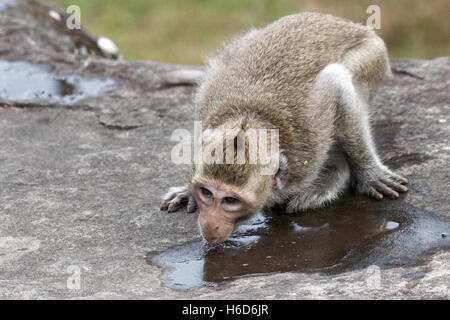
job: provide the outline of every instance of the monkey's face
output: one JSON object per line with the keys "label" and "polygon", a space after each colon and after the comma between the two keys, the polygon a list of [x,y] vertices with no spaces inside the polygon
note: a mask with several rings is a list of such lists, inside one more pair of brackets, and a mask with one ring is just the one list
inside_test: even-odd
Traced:
{"label": "monkey's face", "polygon": [[199,216],[198,220],[202,235],[209,243],[214,244],[226,240],[230,235],[238,224],[248,219],[261,209],[256,200],[256,195],[249,191],[222,183],[210,181],[204,181],[202,182],[194,182],[191,186],[191,192],[195,198],[199,209]]}

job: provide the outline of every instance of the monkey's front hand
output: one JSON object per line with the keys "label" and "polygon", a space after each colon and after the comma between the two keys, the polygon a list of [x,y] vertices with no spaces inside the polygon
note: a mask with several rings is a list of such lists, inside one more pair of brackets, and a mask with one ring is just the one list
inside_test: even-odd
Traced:
{"label": "monkey's front hand", "polygon": [[160,206],[160,210],[166,210],[169,212],[174,212],[178,210],[187,205],[187,212],[190,213],[194,212],[196,210],[197,206],[196,202],[194,198],[190,193],[188,186],[183,186],[179,187],[174,187],[170,188],[168,192],[164,195],[163,200]]}
{"label": "monkey's front hand", "polygon": [[399,192],[405,192],[409,189],[403,185],[408,183],[407,179],[393,172],[383,165],[375,165],[372,167],[355,170],[352,174],[352,187],[356,189],[357,192],[364,194],[379,200],[383,199],[384,195],[394,199],[399,197]]}

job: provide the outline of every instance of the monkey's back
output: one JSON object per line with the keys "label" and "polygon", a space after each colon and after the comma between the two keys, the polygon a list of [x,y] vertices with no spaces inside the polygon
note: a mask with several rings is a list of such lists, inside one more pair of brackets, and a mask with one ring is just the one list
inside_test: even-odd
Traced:
{"label": "monkey's back", "polygon": [[290,177],[293,181],[314,175],[326,159],[328,151],[333,143],[335,130],[334,125],[335,113],[328,106],[315,104],[309,95],[318,73],[330,63],[340,62],[348,51],[362,43],[368,38],[375,36],[374,32],[366,26],[328,15],[317,13],[302,13],[284,17],[261,29],[252,30],[244,35],[233,40],[224,47],[215,58],[209,60],[206,75],[198,90],[196,97],[197,119],[201,120],[204,126],[227,126],[231,118],[252,112],[259,117],[264,117],[272,123],[280,122],[280,117],[285,120],[285,125],[275,125],[280,131],[280,148],[286,151],[290,165]]}
{"label": "monkey's back", "polygon": [[248,98],[255,97],[263,97],[273,100],[281,108],[302,107],[305,100],[316,76],[327,64],[340,61],[346,52],[361,43],[366,38],[374,35],[374,32],[365,26],[332,16],[318,13],[301,13],[284,17],[261,29],[252,30],[244,35],[229,42],[216,57],[209,60],[206,79],[201,85],[196,98],[201,118],[214,111],[217,104],[226,99],[240,96]]}

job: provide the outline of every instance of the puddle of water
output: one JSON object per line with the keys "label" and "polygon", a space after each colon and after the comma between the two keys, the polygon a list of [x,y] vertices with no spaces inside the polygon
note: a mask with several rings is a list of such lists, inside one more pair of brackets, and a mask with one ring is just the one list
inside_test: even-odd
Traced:
{"label": "puddle of water", "polygon": [[9,6],[13,6],[16,5],[16,0],[0,0],[0,12],[5,11]]}
{"label": "puddle of water", "polygon": [[230,239],[224,243],[216,246],[210,246],[198,239],[163,252],[147,254],[147,262],[162,268],[161,278],[165,286],[180,290],[192,290],[204,286],[213,286],[239,277],[289,271],[314,272],[333,274],[359,268],[364,268],[374,264],[383,268],[401,265],[413,265],[422,263],[431,253],[441,249],[450,249],[450,240],[441,236],[442,232],[448,232],[450,228],[450,219],[428,212],[421,211],[399,200],[378,202],[349,194],[331,206],[321,209],[293,215],[287,215],[280,212],[262,213],[235,231]]}
{"label": "puddle of water", "polygon": [[87,78],[76,75],[63,76],[57,76],[50,72],[50,67],[46,65],[36,64],[32,64],[25,62],[18,62],[0,61],[0,99],[13,103],[43,103],[69,105],[86,98],[99,96],[107,90],[111,89],[114,83],[113,79],[101,78]]}

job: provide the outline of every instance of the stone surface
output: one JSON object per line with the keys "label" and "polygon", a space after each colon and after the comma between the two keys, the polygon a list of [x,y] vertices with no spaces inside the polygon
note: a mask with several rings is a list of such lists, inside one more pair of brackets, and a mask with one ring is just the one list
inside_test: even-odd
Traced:
{"label": "stone surface", "polygon": [[[380,271],[381,283],[375,286],[370,284],[371,269],[354,270],[332,276],[291,272],[238,279],[215,288],[203,288],[193,291],[175,291],[161,285],[159,268],[146,264],[146,255],[149,251],[162,250],[189,240],[197,235],[196,214],[159,212],[159,199],[169,186],[183,184],[189,166],[173,166],[170,161],[171,134],[175,128],[193,129],[193,111],[192,98],[195,88],[190,86],[165,86],[160,79],[164,73],[189,67],[150,62],[123,62],[106,59],[93,54],[95,50],[80,54],[79,43],[93,44],[96,38],[85,32],[66,32],[54,24],[58,22],[48,16],[48,10],[61,10],[32,1],[18,1],[0,11],[0,60],[48,64],[56,76],[78,75],[85,77],[100,77],[113,79],[116,87],[106,93],[67,105],[44,103],[0,101],[0,298],[13,299],[65,298],[70,299],[171,298],[220,299],[263,298],[268,299],[347,298],[425,298],[450,299],[450,252],[437,252],[421,266],[388,268]],[[378,147],[384,160],[410,179],[410,191],[402,200],[419,208],[449,217],[448,187],[450,183],[449,146],[450,56],[429,60],[401,60],[392,62],[394,76],[383,83],[373,103],[373,122]],[[80,275],[80,290],[69,284],[78,271]]]}

